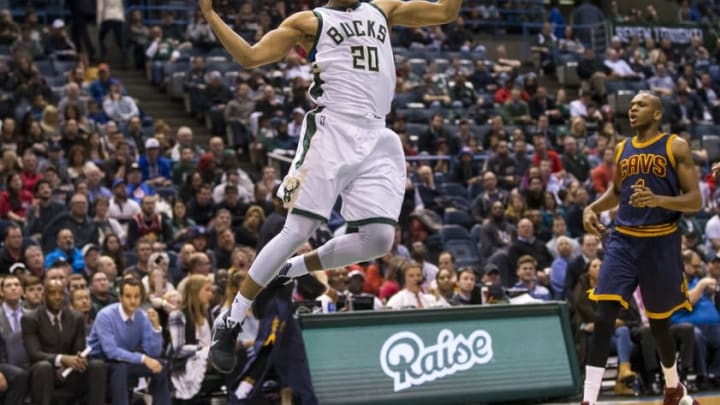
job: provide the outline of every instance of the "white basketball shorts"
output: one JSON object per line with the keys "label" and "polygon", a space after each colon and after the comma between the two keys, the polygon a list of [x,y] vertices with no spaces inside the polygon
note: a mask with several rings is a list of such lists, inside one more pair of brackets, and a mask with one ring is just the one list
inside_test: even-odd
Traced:
{"label": "white basketball shorts", "polygon": [[373,222],[396,223],[400,213],[405,189],[406,171],[404,154],[398,135],[385,127],[384,119],[359,117],[336,113],[321,107],[307,113],[303,123],[297,151],[289,172],[278,191],[278,195],[291,213],[325,221],[329,218],[338,196],[342,197],[341,214],[351,227]]}

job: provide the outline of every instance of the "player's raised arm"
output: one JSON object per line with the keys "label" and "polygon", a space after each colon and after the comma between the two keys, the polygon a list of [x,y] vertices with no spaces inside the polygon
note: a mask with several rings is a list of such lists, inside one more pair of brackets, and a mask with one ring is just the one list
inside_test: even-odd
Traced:
{"label": "player's raised arm", "polygon": [[312,12],[308,11],[293,14],[281,23],[279,27],[266,33],[259,42],[252,46],[239,35],[232,30],[212,8],[212,0],[199,0],[201,10],[213,31],[224,47],[239,64],[247,68],[253,68],[278,61],[285,57],[289,51],[305,37],[304,26],[313,21]]}
{"label": "player's raised arm", "polygon": [[433,2],[422,0],[403,1],[399,0],[377,0],[373,3],[380,7],[387,16],[389,25],[394,25],[412,27],[432,26],[450,23],[457,18],[463,0],[440,0]]}

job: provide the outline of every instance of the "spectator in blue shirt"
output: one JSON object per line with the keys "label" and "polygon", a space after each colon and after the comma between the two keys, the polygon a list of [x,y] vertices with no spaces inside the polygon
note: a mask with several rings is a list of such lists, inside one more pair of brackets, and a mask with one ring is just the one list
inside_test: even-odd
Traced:
{"label": "spectator in blue shirt", "polygon": [[526,291],[533,298],[540,300],[551,300],[552,297],[548,289],[538,283],[536,275],[537,269],[537,261],[532,255],[522,255],[517,261],[517,265],[516,270],[518,278],[518,282],[512,287],[512,290],[519,291]]}
{"label": "spectator in blue shirt", "polygon": [[[683,256],[685,275],[688,281],[687,288],[689,301],[692,306],[692,310],[681,309],[672,315],[671,320],[672,324],[689,323],[695,325],[696,359],[695,370],[699,378],[704,381],[707,376],[720,374],[720,329],[720,313],[714,302],[713,297],[717,288],[717,280],[711,276],[702,276],[702,259],[697,253],[691,250],[684,250]],[[711,259],[711,266],[715,266],[720,257],[714,255]],[[708,352],[716,353],[711,357],[708,365]]]}
{"label": "spectator in blue shirt", "polygon": [[171,179],[170,161],[160,155],[160,146],[159,141],[155,138],[150,138],[145,141],[145,154],[140,156],[138,163],[142,171],[142,179],[149,184],[157,187],[168,186],[172,184]]}
{"label": "spectator in blue shirt", "polygon": [[557,238],[556,249],[558,254],[551,264],[551,276],[550,274],[552,292],[554,297],[562,300],[564,296],[565,280],[567,272],[567,267],[572,256],[573,246],[569,237],[562,235]]}
{"label": "spectator in blue shirt", "polygon": [[45,267],[50,268],[57,260],[61,259],[71,264],[73,269],[73,273],[82,273],[85,267],[83,255],[80,249],[75,246],[74,236],[72,230],[63,227],[57,234],[57,247],[46,256],[45,261]]}
{"label": "spectator in blue shirt", "polygon": [[[105,63],[101,63],[98,67],[98,78],[90,84],[90,93],[94,100],[101,106],[105,97],[110,91],[112,85],[119,84],[119,81],[111,77],[109,67],[109,65]],[[125,90],[122,94],[126,94]]]}
{"label": "spectator in blue shirt", "polygon": [[155,190],[145,181],[143,181],[142,170],[138,163],[132,163],[129,167],[127,177],[126,188],[128,197],[133,199],[139,204],[144,196],[152,195],[156,194]]}
{"label": "spectator in blue shirt", "polygon": [[[151,377],[150,390],[154,404],[171,404],[167,369],[159,359],[162,351],[162,332],[158,315],[152,308],[146,312],[137,310],[144,299],[145,292],[142,283],[133,277],[122,281],[119,288],[120,302],[106,306],[98,314],[87,342],[91,349],[90,357],[107,360],[112,404],[128,404],[128,380],[132,377]],[[135,351],[140,347],[142,351]]]}

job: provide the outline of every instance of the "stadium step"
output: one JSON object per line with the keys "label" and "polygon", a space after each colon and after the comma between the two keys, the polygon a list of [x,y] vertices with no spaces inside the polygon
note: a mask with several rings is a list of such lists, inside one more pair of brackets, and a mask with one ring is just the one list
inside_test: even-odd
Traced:
{"label": "stadium step", "polygon": [[202,124],[188,115],[185,111],[181,101],[175,101],[171,100],[166,93],[160,91],[160,89],[153,86],[146,78],[144,72],[139,71],[114,69],[111,74],[122,82],[127,89],[129,94],[138,100],[141,108],[156,121],[163,120],[169,124],[173,129],[173,133],[181,126],[189,126],[193,131],[195,142],[203,146],[207,146],[209,140],[210,134],[209,130]]}

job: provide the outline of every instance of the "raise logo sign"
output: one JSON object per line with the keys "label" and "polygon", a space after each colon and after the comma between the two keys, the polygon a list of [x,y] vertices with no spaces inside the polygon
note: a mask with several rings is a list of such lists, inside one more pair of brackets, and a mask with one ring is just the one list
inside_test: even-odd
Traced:
{"label": "raise logo sign", "polygon": [[380,362],[383,372],[394,381],[394,393],[440,378],[452,375],[459,371],[469,370],[476,365],[481,365],[489,362],[493,359],[492,340],[489,334],[483,330],[475,330],[467,337],[461,334],[455,335],[450,329],[443,329],[438,333],[436,343],[426,346],[422,339],[414,333],[407,331],[395,333],[384,342],[380,352]]}

